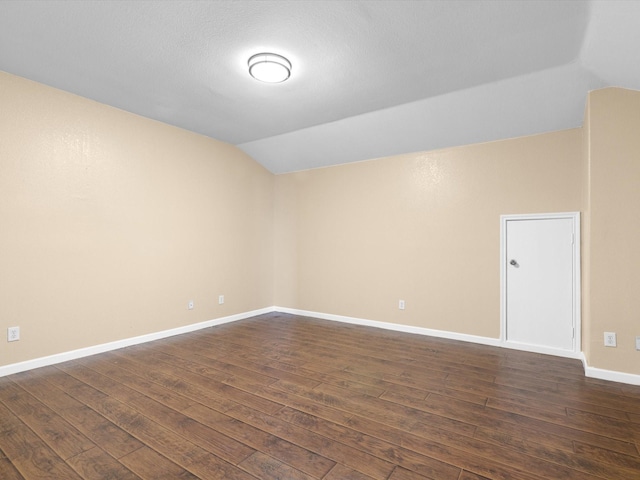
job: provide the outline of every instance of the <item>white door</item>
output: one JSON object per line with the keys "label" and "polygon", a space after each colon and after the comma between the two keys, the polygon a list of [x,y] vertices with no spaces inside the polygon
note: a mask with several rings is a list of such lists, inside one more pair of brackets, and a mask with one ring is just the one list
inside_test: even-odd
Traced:
{"label": "white door", "polygon": [[577,294],[579,251],[576,235],[579,219],[576,213],[562,216],[503,217],[503,248],[504,338],[506,342],[529,350],[553,353],[557,351],[576,352],[576,324],[578,311]]}

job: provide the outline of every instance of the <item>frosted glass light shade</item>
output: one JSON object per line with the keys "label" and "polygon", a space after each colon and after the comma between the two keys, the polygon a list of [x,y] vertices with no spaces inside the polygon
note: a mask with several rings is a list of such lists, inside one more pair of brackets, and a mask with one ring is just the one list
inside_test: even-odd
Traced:
{"label": "frosted glass light shade", "polygon": [[250,75],[258,80],[269,83],[279,83],[288,79],[291,71],[291,63],[284,57],[276,54],[268,53],[262,53],[251,56],[248,62]]}

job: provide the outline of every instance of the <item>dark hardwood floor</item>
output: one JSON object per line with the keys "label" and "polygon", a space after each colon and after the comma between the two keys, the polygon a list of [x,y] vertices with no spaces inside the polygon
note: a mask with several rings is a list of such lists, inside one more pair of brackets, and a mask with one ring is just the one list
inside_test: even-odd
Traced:
{"label": "dark hardwood floor", "polygon": [[272,479],[383,480],[453,479],[462,480],[497,479],[640,479],[640,387],[585,378],[579,361],[280,314],[268,315],[10,376],[0,378],[0,479]]}

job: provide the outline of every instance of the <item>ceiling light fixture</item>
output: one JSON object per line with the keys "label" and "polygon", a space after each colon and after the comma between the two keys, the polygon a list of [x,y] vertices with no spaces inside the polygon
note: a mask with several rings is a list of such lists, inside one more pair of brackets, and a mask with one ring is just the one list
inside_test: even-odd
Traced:
{"label": "ceiling light fixture", "polygon": [[261,81],[269,83],[280,83],[286,80],[290,77],[291,69],[291,63],[283,56],[271,53],[260,53],[250,57],[248,63],[250,75],[254,78]]}

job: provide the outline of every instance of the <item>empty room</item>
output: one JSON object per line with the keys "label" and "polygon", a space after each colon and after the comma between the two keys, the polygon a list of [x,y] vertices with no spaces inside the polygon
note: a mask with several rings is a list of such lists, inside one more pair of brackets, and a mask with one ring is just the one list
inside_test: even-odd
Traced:
{"label": "empty room", "polygon": [[134,479],[431,480],[640,479],[640,189],[640,1],[446,0],[297,0],[0,0],[0,479]]}

